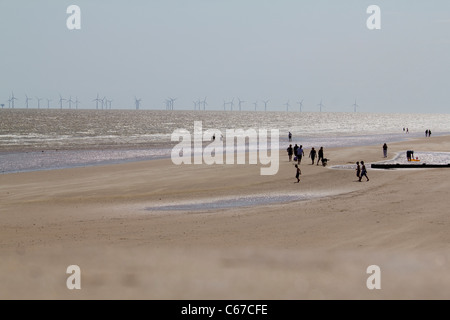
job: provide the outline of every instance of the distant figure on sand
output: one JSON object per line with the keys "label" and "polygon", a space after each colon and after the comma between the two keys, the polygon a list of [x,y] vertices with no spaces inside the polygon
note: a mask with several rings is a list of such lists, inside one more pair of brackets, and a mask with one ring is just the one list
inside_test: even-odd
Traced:
{"label": "distant figure on sand", "polygon": [[297,164],[295,166],[296,170],[296,174],[297,182],[298,183],[300,182],[300,178],[299,178],[301,174],[301,171]]}
{"label": "distant figure on sand", "polygon": [[356,175],[358,178],[359,180],[361,176],[361,170],[360,163],[358,162],[356,162]]}
{"label": "distant figure on sand", "polygon": [[288,154],[289,158],[289,162],[293,161],[292,160],[293,150],[291,143],[287,149]]}
{"label": "distant figure on sand", "polygon": [[431,130],[428,130],[428,137],[431,137]]}
{"label": "distant figure on sand", "polygon": [[383,150],[384,158],[388,157],[387,156],[387,151],[388,147],[386,143],[385,142],[383,146]]}
{"label": "distant figure on sand", "polygon": [[318,152],[318,158],[317,165],[319,165],[319,161],[323,160],[321,161],[323,161],[324,157],[323,151],[323,147],[320,147],[320,148]]}
{"label": "distant figure on sand", "polygon": [[309,157],[310,157],[312,161],[312,165],[314,164],[316,155],[316,151],[314,147],[312,147],[311,152],[310,150]]}
{"label": "distant figure on sand", "polygon": [[428,137],[429,130],[427,129],[425,132],[425,136]]}
{"label": "distant figure on sand", "polygon": [[369,181],[369,179],[367,175],[367,172],[366,167],[363,160],[362,162],[361,160],[361,171],[359,179],[360,182],[362,178],[362,177],[366,177],[367,180],[365,181]]}
{"label": "distant figure on sand", "polygon": [[298,164],[300,164],[302,159],[302,156],[304,156],[304,152],[303,147],[301,144],[297,151],[297,158]]}
{"label": "distant figure on sand", "polygon": [[289,142],[293,141],[292,140],[292,134],[290,131],[288,134]]}

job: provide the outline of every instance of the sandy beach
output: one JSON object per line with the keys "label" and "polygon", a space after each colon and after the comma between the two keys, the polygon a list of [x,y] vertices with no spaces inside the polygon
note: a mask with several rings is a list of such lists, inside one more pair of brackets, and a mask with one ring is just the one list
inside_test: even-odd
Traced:
{"label": "sandy beach", "polygon": [[[71,169],[6,174],[0,175],[0,299],[450,299],[450,293],[450,227],[449,209],[450,169],[370,170],[370,163],[383,160],[382,146],[375,146],[325,149],[325,157],[331,159],[327,167],[311,165],[306,153],[301,165],[302,174],[300,183],[296,183],[294,166],[284,151],[280,151],[280,170],[275,176],[261,176],[259,165],[191,165],[175,166],[170,159]],[[389,144],[388,159],[405,150],[445,152],[450,151],[450,136],[432,137]],[[216,200],[265,197],[277,198],[285,195],[304,196],[307,200],[291,200],[260,205],[214,208],[206,203]],[[361,160],[369,164],[369,182],[358,182],[353,170],[332,169],[334,165],[352,164]],[[69,290],[66,286],[66,267],[77,264],[81,270],[81,290]],[[381,290],[368,290],[366,268],[371,265],[379,265],[381,272]],[[169,210],[163,206],[193,204],[198,206],[181,210]]]}

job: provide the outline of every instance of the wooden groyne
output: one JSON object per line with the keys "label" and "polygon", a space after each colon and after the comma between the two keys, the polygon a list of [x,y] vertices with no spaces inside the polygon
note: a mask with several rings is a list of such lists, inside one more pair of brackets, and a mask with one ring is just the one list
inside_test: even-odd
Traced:
{"label": "wooden groyne", "polygon": [[428,164],[424,163],[418,164],[417,163],[411,164],[400,164],[396,163],[398,164],[371,164],[371,168],[382,169],[387,169],[408,168],[450,168],[450,164]]}

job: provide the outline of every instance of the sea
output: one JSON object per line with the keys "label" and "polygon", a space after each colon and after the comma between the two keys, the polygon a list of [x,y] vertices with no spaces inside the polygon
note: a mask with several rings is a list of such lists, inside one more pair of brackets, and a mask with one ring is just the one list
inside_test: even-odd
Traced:
{"label": "sea", "polygon": [[[303,145],[304,149],[324,147],[329,148],[368,145],[380,145],[393,142],[425,137],[425,130],[430,129],[433,136],[450,135],[450,114],[430,114],[310,112],[215,111],[118,110],[30,109],[0,109],[0,174],[7,174],[21,172],[91,166],[166,158],[170,158],[171,151],[178,141],[171,141],[172,135],[178,128],[194,133],[194,122],[201,122],[203,130],[216,129],[225,134],[227,129],[256,129],[279,129],[279,148],[285,151],[289,144]],[[288,132],[292,132],[292,142],[288,140]]]}

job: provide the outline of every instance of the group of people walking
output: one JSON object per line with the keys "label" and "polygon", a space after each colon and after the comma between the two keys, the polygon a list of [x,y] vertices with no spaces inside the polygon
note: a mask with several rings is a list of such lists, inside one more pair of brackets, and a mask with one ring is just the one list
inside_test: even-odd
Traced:
{"label": "group of people walking", "polygon": [[[287,149],[289,160],[290,163],[292,160],[296,161],[299,166],[305,154],[304,151],[302,144],[299,147],[297,143],[293,148],[291,143]],[[317,152],[314,147],[312,147],[309,154],[309,158],[310,158],[312,162],[311,164],[314,165],[316,157],[317,157],[317,165],[319,165],[319,162],[324,160],[324,154],[323,147],[321,147]]]}
{"label": "group of people walking", "polygon": [[365,177],[367,182],[369,179],[367,175],[367,170],[364,161],[360,161],[362,162],[356,162],[356,176],[358,177],[358,181],[361,182],[363,177]]}
{"label": "group of people walking", "polygon": [[427,129],[425,132],[425,136],[428,137],[432,136],[431,135],[431,130]]}

